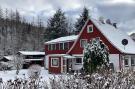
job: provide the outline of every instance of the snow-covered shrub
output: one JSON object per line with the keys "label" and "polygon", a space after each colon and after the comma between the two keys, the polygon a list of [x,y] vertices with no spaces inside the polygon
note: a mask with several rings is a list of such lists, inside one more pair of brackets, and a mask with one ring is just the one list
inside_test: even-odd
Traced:
{"label": "snow-covered shrub", "polygon": [[30,79],[35,79],[39,78],[41,71],[41,66],[36,64],[35,65],[31,65],[28,70],[28,75]]}

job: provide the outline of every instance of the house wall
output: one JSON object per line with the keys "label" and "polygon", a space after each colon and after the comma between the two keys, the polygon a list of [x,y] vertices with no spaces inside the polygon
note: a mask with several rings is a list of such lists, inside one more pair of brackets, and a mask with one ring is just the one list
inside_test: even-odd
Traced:
{"label": "house wall", "polygon": [[[97,28],[93,23],[89,20],[87,24],[85,26],[81,33],[79,34],[80,36],[77,41],[73,44],[73,48],[69,51],[67,52],[70,54],[83,54],[83,48],[80,47],[80,40],[83,39],[87,39],[87,43],[88,42],[93,38],[100,37],[101,40],[108,46],[110,54],[120,54],[120,52],[121,51],[117,50],[117,48],[112,45],[106,38]],[[91,33],[87,33],[87,26],[89,25],[93,25],[93,32]]]}
{"label": "house wall", "polygon": [[[49,73],[55,73],[56,74],[61,73],[61,57],[59,56],[50,56],[49,59]],[[59,66],[57,67],[52,67],[51,64],[51,58],[58,58],[59,60]]]}
{"label": "house wall", "polygon": [[119,64],[120,60],[119,58],[120,58],[119,54],[111,54],[110,53],[109,58],[110,63],[113,63],[114,67],[115,72],[116,71],[119,71],[120,69],[120,62]]}

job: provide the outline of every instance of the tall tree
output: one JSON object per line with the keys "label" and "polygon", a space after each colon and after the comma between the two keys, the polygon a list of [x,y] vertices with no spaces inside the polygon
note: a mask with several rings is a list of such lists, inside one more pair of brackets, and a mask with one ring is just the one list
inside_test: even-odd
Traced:
{"label": "tall tree", "polygon": [[89,12],[87,8],[85,7],[84,6],[83,11],[79,18],[78,18],[76,23],[75,24],[75,29],[76,27],[75,34],[78,34],[81,30],[85,23],[89,17]]}
{"label": "tall tree", "polygon": [[105,67],[106,69],[108,67],[109,63],[109,52],[108,48],[101,40],[94,38],[93,39],[90,43],[87,43],[89,44],[85,47],[84,52],[84,62],[83,66],[84,64],[84,69],[86,73],[90,74],[94,72],[99,68]]}
{"label": "tall tree", "polygon": [[67,35],[68,33],[67,29],[68,29],[67,19],[66,18],[64,12],[63,13],[61,9],[58,9],[55,14],[54,14],[52,18],[50,18],[47,25],[45,38],[48,39],[48,40],[57,38],[63,36]]}

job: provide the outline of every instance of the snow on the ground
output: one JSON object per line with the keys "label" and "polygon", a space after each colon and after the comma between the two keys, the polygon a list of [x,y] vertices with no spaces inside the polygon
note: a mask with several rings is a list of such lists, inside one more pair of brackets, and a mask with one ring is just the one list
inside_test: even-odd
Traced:
{"label": "snow on the ground", "polygon": [[[20,70],[18,75],[16,75],[16,70],[0,71],[0,78],[4,79],[2,80],[6,82],[7,81],[12,79],[13,80],[17,78],[24,78],[22,79],[27,78],[28,78],[28,72],[27,74],[28,70],[29,69],[22,69]],[[49,78],[52,77],[54,76],[52,74],[48,74],[48,70],[47,70],[43,68],[42,67],[41,74],[41,75],[45,81],[49,81]],[[24,76],[25,73],[25,78]]]}

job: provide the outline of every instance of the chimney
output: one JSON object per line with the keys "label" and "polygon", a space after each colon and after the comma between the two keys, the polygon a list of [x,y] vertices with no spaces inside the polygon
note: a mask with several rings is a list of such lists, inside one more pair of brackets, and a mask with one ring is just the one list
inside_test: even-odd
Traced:
{"label": "chimney", "polygon": [[104,19],[103,17],[99,17],[99,21],[103,24],[105,24]]}
{"label": "chimney", "polygon": [[113,23],[113,25],[116,29],[117,27],[117,23]]}
{"label": "chimney", "polygon": [[106,23],[112,25],[111,21],[112,20],[108,19],[107,18]]}

